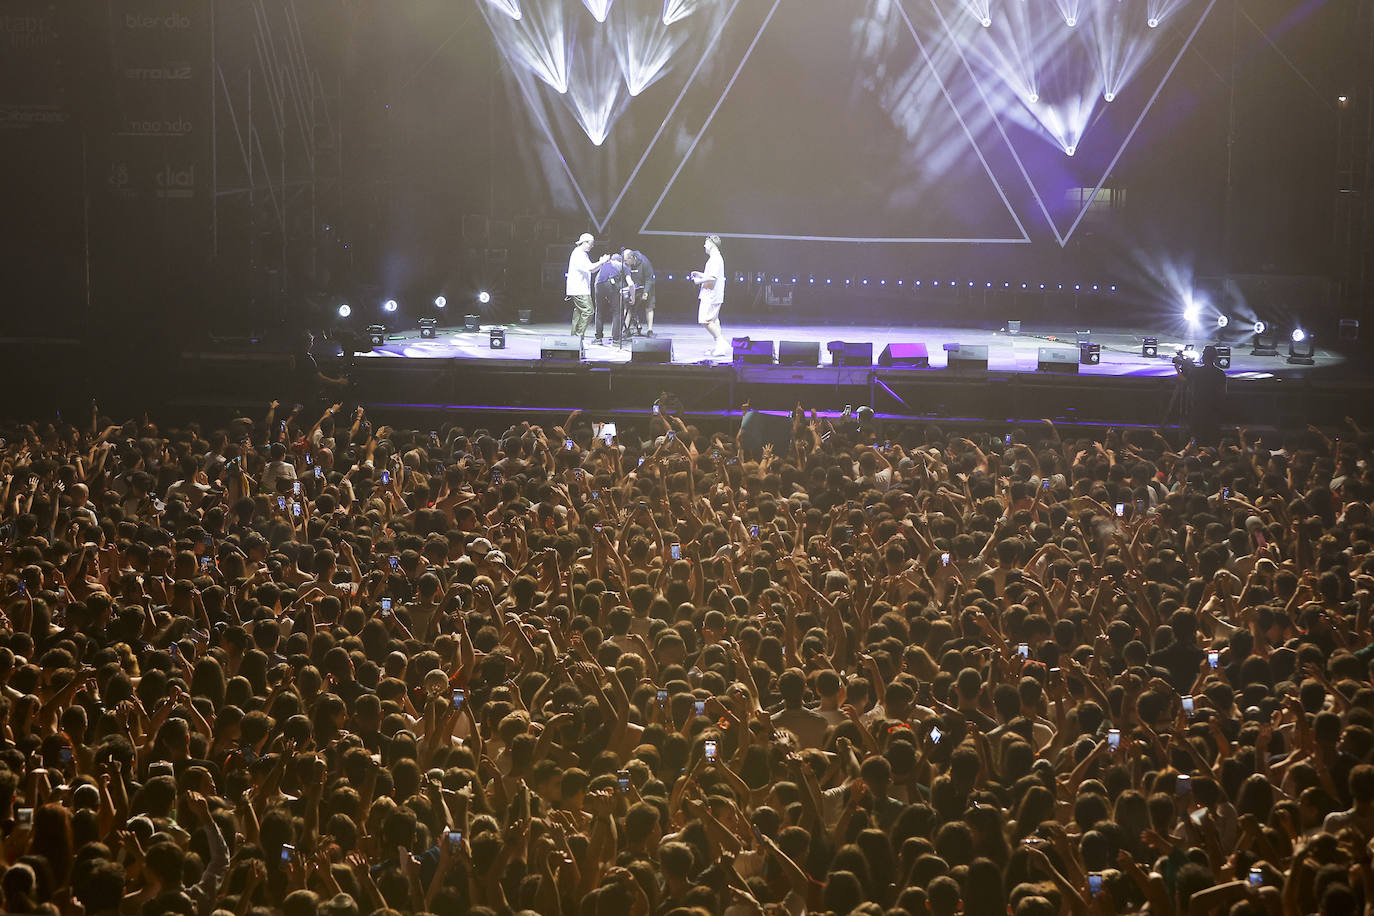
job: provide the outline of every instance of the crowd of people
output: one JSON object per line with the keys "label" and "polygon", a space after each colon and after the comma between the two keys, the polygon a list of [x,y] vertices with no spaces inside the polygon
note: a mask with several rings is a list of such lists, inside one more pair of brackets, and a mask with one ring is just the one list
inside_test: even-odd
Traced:
{"label": "crowd of people", "polygon": [[746,448],[737,431],[698,429],[663,401],[662,411],[612,432],[577,413],[549,429],[523,422],[419,430],[373,425],[363,408],[312,413],[271,404],[265,416],[165,427],[151,421],[12,424],[3,430],[0,812],[4,818],[3,912],[82,914],[544,914],[548,916],[671,916],[829,913],[904,916],[1101,916],[1147,910],[1155,916],[1354,916],[1374,905],[1374,712],[1369,433],[1225,431],[1214,447],[1129,429],[1087,439],[1042,423],[957,436],[933,426],[827,421],[796,411],[789,445]]}

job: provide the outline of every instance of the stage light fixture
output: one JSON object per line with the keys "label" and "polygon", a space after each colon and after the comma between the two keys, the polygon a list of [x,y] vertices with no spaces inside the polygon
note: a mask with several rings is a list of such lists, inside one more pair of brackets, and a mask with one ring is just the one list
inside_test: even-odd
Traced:
{"label": "stage light fixture", "polygon": [[1141,356],[1147,358],[1157,358],[1159,345],[1157,337],[1145,337],[1142,339]]}
{"label": "stage light fixture", "polygon": [[1159,20],[1156,18],[1150,18],[1147,22],[1148,27],[1152,29],[1157,28],[1159,24]]}
{"label": "stage light fixture", "polygon": [[1216,318],[1216,324],[1218,329],[1224,329],[1228,327],[1230,323],[1229,315],[1219,314]]}
{"label": "stage light fixture", "polygon": [[1227,345],[1218,345],[1214,347],[1215,357],[1215,365],[1224,370],[1230,368],[1232,356],[1231,347]]}
{"label": "stage light fixture", "polygon": [[1189,324],[1196,324],[1200,317],[1200,307],[1194,302],[1190,301],[1185,303],[1183,310],[1183,318]]}
{"label": "stage light fixture", "polygon": [[1032,104],[1038,103],[1039,99],[1038,93],[1032,92],[1028,97],[1028,101]]}
{"label": "stage light fixture", "polygon": [[428,317],[419,319],[420,337],[423,339],[436,339],[436,334],[437,318]]}
{"label": "stage light fixture", "polygon": [[1303,365],[1315,365],[1315,341],[1313,335],[1307,332],[1302,327],[1295,327],[1290,336],[1287,360],[1288,364]]}
{"label": "stage light fixture", "polygon": [[1021,328],[1021,320],[1008,320],[1006,329],[1008,334],[1014,336],[1019,335]]}
{"label": "stage light fixture", "polygon": [[1076,150],[1076,146],[1072,145],[1066,147],[1065,151],[1068,156],[1071,157],[1075,156]]}
{"label": "stage light fixture", "polygon": [[383,304],[383,310],[387,313],[393,313],[397,312],[399,306],[397,301],[393,299],[388,299]]}
{"label": "stage light fixture", "polygon": [[1066,25],[1070,28],[1074,28],[1077,24],[1077,19],[1074,17],[1070,17],[1066,19]]}
{"label": "stage light fixture", "polygon": [[377,324],[367,325],[366,331],[371,345],[375,347],[383,345],[385,341],[387,330],[384,325]]}
{"label": "stage light fixture", "polygon": [[532,322],[532,309],[517,309],[517,320],[520,325],[530,325]]}
{"label": "stage light fixture", "polygon": [[1115,93],[1111,91],[1104,92],[1104,100],[1109,103],[1113,102],[1115,99]]}
{"label": "stage light fixture", "polygon": [[486,305],[491,302],[492,298],[491,294],[485,290],[481,290],[477,296],[477,302],[482,305]]}
{"label": "stage light fixture", "polygon": [[435,298],[434,303],[435,307],[439,309],[444,309],[447,304],[446,296],[440,295]]}
{"label": "stage light fixture", "polygon": [[1080,343],[1079,347],[1080,351],[1080,364],[1087,365],[1099,365],[1101,357],[1101,345],[1085,341]]}
{"label": "stage light fixture", "polygon": [[346,303],[341,303],[337,308],[337,314],[340,319],[348,319],[352,314],[352,306]]}
{"label": "stage light fixture", "polygon": [[986,28],[990,28],[992,24],[992,20],[989,18],[982,18],[981,23],[982,27]]}
{"label": "stage light fixture", "polygon": [[1252,356],[1278,356],[1278,334],[1270,328],[1265,321],[1256,321],[1254,325],[1254,334],[1252,342]]}
{"label": "stage light fixture", "polygon": [[464,316],[463,325],[465,332],[476,332],[480,330],[480,315],[469,314]]}
{"label": "stage light fixture", "polygon": [[505,329],[501,327],[492,327],[489,332],[489,348],[493,350],[502,350],[506,349],[506,338]]}
{"label": "stage light fixture", "polygon": [[1079,329],[1075,331],[1075,337],[1076,341],[1080,347],[1091,342],[1091,329]]}

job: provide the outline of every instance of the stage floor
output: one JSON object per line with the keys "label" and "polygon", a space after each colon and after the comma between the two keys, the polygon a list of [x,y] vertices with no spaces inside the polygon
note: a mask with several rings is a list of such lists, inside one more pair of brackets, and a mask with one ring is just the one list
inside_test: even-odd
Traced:
{"label": "stage floor", "polygon": [[[878,326],[840,326],[775,322],[767,323],[731,323],[724,328],[727,337],[749,337],[755,340],[818,341],[822,366],[831,365],[826,346],[829,341],[873,342],[875,360],[888,343],[925,343],[932,371],[947,368],[946,344],[987,345],[989,373],[1036,373],[1041,346],[1077,355],[1079,349],[1072,329],[1023,324],[1020,334],[940,325]],[[1345,375],[1354,369],[1342,354],[1317,348],[1314,366],[1288,364],[1286,342],[1277,356],[1252,356],[1250,335],[1217,340],[1199,336],[1189,340],[1157,331],[1137,329],[1094,330],[1090,340],[1101,345],[1100,364],[1078,366],[1080,376],[1133,377],[1143,378],[1175,376],[1172,356],[1190,342],[1198,352],[1209,342],[1232,346],[1232,364],[1227,376],[1240,379],[1299,378],[1318,372],[1322,377]],[[487,325],[478,332],[465,332],[460,328],[440,328],[435,339],[421,339],[418,330],[390,336],[384,344],[359,358],[377,359],[539,361],[542,338],[569,333],[566,324],[506,325],[506,349],[491,350]],[[660,323],[655,329],[656,337],[672,339],[672,362],[677,365],[730,363],[731,359],[710,357],[711,338],[700,326],[676,323]],[[584,362],[595,364],[629,363],[630,346],[597,345],[590,336],[585,341]],[[1142,356],[1141,339],[1147,335],[1159,338],[1158,357]]]}

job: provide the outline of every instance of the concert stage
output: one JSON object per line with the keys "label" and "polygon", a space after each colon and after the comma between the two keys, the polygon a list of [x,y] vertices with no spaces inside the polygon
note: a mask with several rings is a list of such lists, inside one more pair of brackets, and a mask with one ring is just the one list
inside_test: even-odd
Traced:
{"label": "concert stage", "polygon": [[[704,421],[737,417],[746,402],[758,410],[788,411],[798,402],[825,415],[868,404],[881,417],[955,425],[1037,421],[1046,417],[1070,426],[1176,426],[1182,422],[1173,357],[1185,344],[1223,343],[1232,347],[1229,396],[1232,420],[1255,429],[1341,423],[1346,414],[1364,414],[1374,405],[1374,378],[1365,359],[1318,346],[1313,365],[1289,364],[1286,339],[1275,356],[1252,355],[1251,334],[1218,340],[1200,334],[1191,340],[1146,329],[1093,329],[1091,342],[1100,346],[1100,363],[1081,365],[1075,331],[1025,322],[1018,333],[949,325],[820,325],[779,321],[726,324],[727,336],[762,341],[800,341],[817,343],[820,365],[758,364],[709,359],[710,337],[697,325],[658,323],[656,337],[673,341],[671,363],[631,362],[631,350],[587,341],[582,360],[540,359],[543,339],[567,334],[566,324],[503,325],[506,348],[490,349],[490,325],[475,332],[441,326],[433,339],[422,339],[417,331],[387,336],[383,344],[353,359],[354,398],[389,422],[430,421],[441,415],[470,422],[483,415],[512,414],[557,421],[577,407],[607,419],[645,415],[661,391],[681,397],[689,415]],[[280,376],[264,364],[284,362],[284,355],[244,351],[190,354],[183,358],[183,391],[210,390],[264,400],[277,395],[269,380]],[[887,345],[924,343],[930,365],[921,368],[875,365]],[[874,366],[833,366],[827,346],[832,341],[872,343]],[[1144,337],[1158,337],[1158,356],[1143,356],[1141,344]],[[948,344],[958,344],[966,362],[950,365]],[[1041,364],[1045,351],[1061,354],[1059,363]],[[977,359],[986,346],[986,369]]]}

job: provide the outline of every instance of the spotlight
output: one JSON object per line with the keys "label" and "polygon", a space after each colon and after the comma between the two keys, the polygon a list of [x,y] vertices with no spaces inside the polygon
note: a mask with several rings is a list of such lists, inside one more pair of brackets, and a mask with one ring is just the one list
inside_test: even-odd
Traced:
{"label": "spotlight", "polygon": [[1065,150],[1066,154],[1070,157],[1074,156],[1076,152],[1076,146],[1072,145],[1068,145]]}
{"label": "spotlight", "polygon": [[435,298],[434,303],[435,307],[439,309],[444,309],[447,304],[446,296],[440,295]]}
{"label": "spotlight", "polygon": [[1157,358],[1158,354],[1158,339],[1154,337],[1143,337],[1142,342],[1141,355],[1146,358]]}
{"label": "spotlight", "polygon": [[989,18],[985,18],[980,21],[983,28],[990,28],[992,24],[992,20]]}
{"label": "spotlight", "polygon": [[464,315],[463,324],[465,332],[476,332],[480,330],[480,315]]}
{"label": "spotlight", "polygon": [[1300,327],[1296,327],[1291,333],[1287,360],[1288,364],[1307,365],[1314,365],[1315,347],[1314,338]]}
{"label": "spotlight", "polygon": [[339,318],[344,319],[351,317],[353,311],[350,304],[342,303],[337,308],[337,314]]}
{"label": "spotlight", "polygon": [[1074,17],[1070,17],[1066,19],[1066,25],[1070,28],[1075,28],[1078,20]]}
{"label": "spotlight", "polygon": [[1038,103],[1039,99],[1038,93],[1032,92],[1028,97],[1028,101],[1032,104]]}
{"label": "spotlight", "polygon": [[383,325],[377,324],[367,325],[366,331],[371,345],[375,347],[383,345],[387,332],[387,328]]}
{"label": "spotlight", "polygon": [[504,350],[506,347],[506,342],[505,329],[501,327],[492,327],[489,332],[489,348],[493,350],[499,349]]}
{"label": "spotlight", "polygon": [[1150,18],[1147,22],[1148,28],[1157,28],[1159,24],[1159,20],[1156,18]]}
{"label": "spotlight", "polygon": [[421,339],[436,339],[436,332],[437,318],[428,317],[419,319],[420,335]]}
{"label": "spotlight", "polygon": [[1254,334],[1252,342],[1252,356],[1278,356],[1278,334],[1270,328],[1265,321],[1256,321],[1254,325]]}
{"label": "spotlight", "polygon": [[1111,91],[1104,92],[1104,100],[1109,103],[1113,102],[1115,99],[1115,93]]}
{"label": "spotlight", "polygon": [[392,299],[388,299],[383,304],[383,310],[388,313],[395,313],[398,309],[398,304],[396,300]]}
{"label": "spotlight", "polygon": [[1198,322],[1200,315],[1200,307],[1194,302],[1190,301],[1184,304],[1183,317],[1186,322],[1190,324],[1194,324]]}
{"label": "spotlight", "polygon": [[492,298],[490,292],[483,290],[477,294],[477,300],[479,304],[486,305],[490,303]]}
{"label": "spotlight", "polygon": [[1219,329],[1224,329],[1228,327],[1230,323],[1230,320],[1228,316],[1220,313],[1216,318],[1216,324]]}

